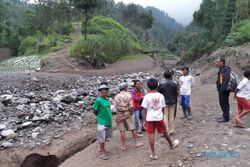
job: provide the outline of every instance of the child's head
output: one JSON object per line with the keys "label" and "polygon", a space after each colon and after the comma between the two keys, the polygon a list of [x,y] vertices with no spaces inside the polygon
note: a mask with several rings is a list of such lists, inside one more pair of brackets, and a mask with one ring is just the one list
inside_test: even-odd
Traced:
{"label": "child's head", "polygon": [[141,81],[137,79],[138,80],[134,80],[134,86],[136,89],[140,89],[141,87]]}
{"label": "child's head", "polygon": [[109,88],[106,84],[101,84],[98,89],[98,90],[100,93],[102,97],[107,97],[108,96],[108,92]]}
{"label": "child's head", "polygon": [[127,91],[128,87],[128,84],[124,82],[122,83],[120,83],[119,86],[119,90],[122,91]]}
{"label": "child's head", "polygon": [[183,68],[182,66],[182,71],[184,76],[189,74],[189,67],[185,66]]}
{"label": "child's head", "polygon": [[244,72],[244,76],[249,79],[250,79],[250,68],[247,68]]}
{"label": "child's head", "polygon": [[165,71],[164,73],[164,77],[167,79],[171,79],[172,78],[172,74],[171,71]]}
{"label": "child's head", "polygon": [[158,80],[154,78],[152,78],[148,80],[147,85],[150,90],[156,90],[158,86]]}

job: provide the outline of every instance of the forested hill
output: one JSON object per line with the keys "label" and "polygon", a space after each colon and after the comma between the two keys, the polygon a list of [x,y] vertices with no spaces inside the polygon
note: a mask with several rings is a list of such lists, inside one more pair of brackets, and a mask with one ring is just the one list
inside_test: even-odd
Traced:
{"label": "forested hill", "polygon": [[162,44],[166,47],[166,44],[172,39],[176,32],[180,32],[184,31],[184,27],[180,24],[178,23],[165,12],[153,7],[147,7],[146,10],[150,12],[151,11],[155,19],[153,24],[152,31],[155,38]]}

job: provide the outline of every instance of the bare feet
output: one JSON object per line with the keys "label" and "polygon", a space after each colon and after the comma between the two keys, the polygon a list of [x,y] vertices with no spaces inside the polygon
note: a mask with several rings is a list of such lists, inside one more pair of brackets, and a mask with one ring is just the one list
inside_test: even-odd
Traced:
{"label": "bare feet", "polygon": [[154,155],[150,155],[150,160],[157,160],[158,158],[156,155],[152,156]]}
{"label": "bare feet", "polygon": [[140,142],[136,142],[136,147],[139,147],[144,145],[144,144]]}

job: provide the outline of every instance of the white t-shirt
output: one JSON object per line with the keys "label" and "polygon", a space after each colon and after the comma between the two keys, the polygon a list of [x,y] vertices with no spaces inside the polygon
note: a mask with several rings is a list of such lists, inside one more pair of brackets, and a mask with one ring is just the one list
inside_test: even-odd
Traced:
{"label": "white t-shirt", "polygon": [[191,88],[194,84],[194,77],[190,75],[186,75],[188,76],[181,76],[179,80],[180,82],[180,91],[181,95],[191,95]]}
{"label": "white t-shirt", "polygon": [[246,98],[248,100],[250,100],[250,80],[249,80],[246,78],[244,78],[239,84],[237,87],[238,90],[239,88],[239,92],[237,93],[237,97]]}
{"label": "white t-shirt", "polygon": [[146,121],[159,121],[163,120],[163,115],[162,108],[166,106],[164,96],[161,94],[157,92],[153,93],[150,93],[146,94],[142,102],[141,106],[146,109],[147,109],[147,112]]}

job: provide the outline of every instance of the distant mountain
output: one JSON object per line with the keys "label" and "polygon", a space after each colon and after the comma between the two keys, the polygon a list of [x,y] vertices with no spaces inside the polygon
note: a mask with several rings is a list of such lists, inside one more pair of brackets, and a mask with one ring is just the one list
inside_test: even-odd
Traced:
{"label": "distant mountain", "polygon": [[154,38],[158,41],[163,45],[166,45],[168,41],[170,41],[176,32],[184,31],[184,27],[180,24],[178,23],[165,12],[153,7],[146,7],[146,10],[152,13],[155,19],[153,25],[152,31],[153,31]]}

